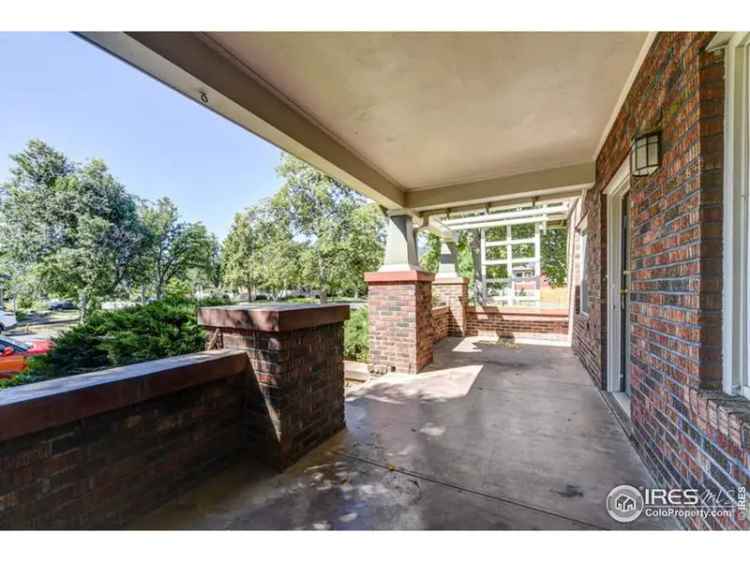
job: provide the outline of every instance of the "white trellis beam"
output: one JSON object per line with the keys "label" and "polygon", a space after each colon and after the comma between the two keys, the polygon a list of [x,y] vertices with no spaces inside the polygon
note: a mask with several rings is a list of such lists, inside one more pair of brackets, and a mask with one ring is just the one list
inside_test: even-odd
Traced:
{"label": "white trellis beam", "polygon": [[515,219],[500,221],[496,220],[482,223],[474,223],[450,225],[445,225],[450,229],[454,231],[468,230],[483,229],[524,224],[541,223],[545,223],[554,220],[559,220],[565,217],[553,217],[544,216],[540,217],[535,217]]}
{"label": "white trellis beam", "polygon": [[447,226],[498,221],[504,221],[508,219],[512,219],[542,216],[547,216],[557,214],[561,215],[561,218],[566,218],[569,208],[567,204],[560,205],[541,207],[537,207],[515,211],[510,211],[498,213],[491,213],[479,215],[454,218],[444,218],[441,222]]}

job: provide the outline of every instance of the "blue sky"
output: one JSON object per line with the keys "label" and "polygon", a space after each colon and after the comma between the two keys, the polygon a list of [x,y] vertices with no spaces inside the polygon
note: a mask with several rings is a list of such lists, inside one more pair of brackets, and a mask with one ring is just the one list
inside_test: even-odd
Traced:
{"label": "blue sky", "polygon": [[280,150],[75,36],[63,33],[0,33],[0,181],[8,180],[11,163],[7,155],[21,151],[30,138],[38,137],[78,162],[97,157],[107,162],[112,173],[134,194],[152,200],[166,195],[176,202],[185,220],[202,222],[222,239],[227,233],[235,212],[274,192],[281,185],[274,170],[280,159]]}

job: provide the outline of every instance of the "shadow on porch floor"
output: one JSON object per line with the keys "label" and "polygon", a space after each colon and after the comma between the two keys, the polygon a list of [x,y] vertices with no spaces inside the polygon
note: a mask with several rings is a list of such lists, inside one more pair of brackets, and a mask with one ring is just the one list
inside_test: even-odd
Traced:
{"label": "shadow on porch floor", "polygon": [[435,362],[422,374],[414,376],[391,374],[353,389],[347,397],[347,428],[280,475],[250,461],[236,464],[189,493],[135,522],[130,528],[139,529],[517,529],[674,528],[673,522],[640,520],[626,526],[615,523],[605,512],[605,497],[618,484],[649,485],[649,477],[625,435],[569,348],[495,344],[487,338],[445,338],[435,348]]}

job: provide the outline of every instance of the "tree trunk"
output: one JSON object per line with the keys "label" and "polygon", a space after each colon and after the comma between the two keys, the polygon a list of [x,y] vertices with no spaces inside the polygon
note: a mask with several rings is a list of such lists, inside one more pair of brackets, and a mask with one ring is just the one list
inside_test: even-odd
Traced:
{"label": "tree trunk", "polygon": [[80,311],[79,316],[79,323],[82,324],[84,323],[88,316],[88,312],[89,300],[86,291],[79,291],[79,307]]}
{"label": "tree trunk", "polygon": [[470,246],[473,264],[474,290],[475,302],[480,305],[484,305],[484,281],[482,277],[480,252],[481,242],[480,234],[478,230],[471,231],[471,239]]}
{"label": "tree trunk", "polygon": [[155,288],[154,286],[155,294],[155,298],[158,302],[162,299],[164,280],[162,274],[162,267],[157,262],[157,268],[155,274]]}
{"label": "tree trunk", "polygon": [[322,256],[318,251],[318,276],[319,294],[320,304],[327,304],[327,297],[325,284],[324,279],[323,270],[324,272],[323,264],[323,260]]}

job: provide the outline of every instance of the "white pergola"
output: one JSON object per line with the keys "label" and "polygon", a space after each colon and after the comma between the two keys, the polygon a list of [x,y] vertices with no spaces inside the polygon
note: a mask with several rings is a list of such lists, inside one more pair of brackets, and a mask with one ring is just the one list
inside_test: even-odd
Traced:
{"label": "white pergola", "polygon": [[[530,202],[525,208],[520,206],[498,210],[486,208],[479,212],[474,209],[461,212],[456,217],[449,209],[430,217],[432,229],[441,233],[445,249],[442,253],[453,261],[455,256],[455,233],[468,230],[479,231],[481,240],[479,256],[479,265],[482,299],[484,303],[495,303],[509,306],[538,304],[540,299],[541,281],[541,235],[550,222],[560,223],[568,218],[572,207],[571,200],[545,205],[536,205]],[[533,236],[514,237],[514,226],[533,225]],[[532,249],[531,255],[519,255],[524,247]],[[504,268],[504,274],[497,274],[498,268]],[[455,266],[451,263],[442,265]]]}

